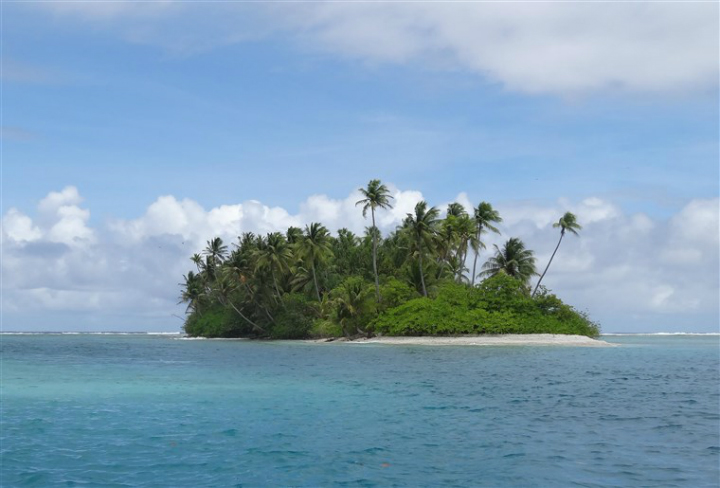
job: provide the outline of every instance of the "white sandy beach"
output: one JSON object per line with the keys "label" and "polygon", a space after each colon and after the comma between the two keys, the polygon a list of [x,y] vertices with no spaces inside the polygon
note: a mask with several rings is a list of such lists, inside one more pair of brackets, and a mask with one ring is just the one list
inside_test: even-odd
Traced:
{"label": "white sandy beach", "polygon": [[[505,335],[472,335],[452,337],[425,336],[417,337],[393,337],[387,336],[368,339],[357,339],[350,341],[342,339],[329,342],[331,343],[342,341],[352,344],[372,344],[405,345],[450,346],[466,345],[471,346],[570,346],[593,347],[613,347],[617,345],[600,340],[578,335],[530,334],[507,334]],[[328,343],[327,338],[312,342]]]}

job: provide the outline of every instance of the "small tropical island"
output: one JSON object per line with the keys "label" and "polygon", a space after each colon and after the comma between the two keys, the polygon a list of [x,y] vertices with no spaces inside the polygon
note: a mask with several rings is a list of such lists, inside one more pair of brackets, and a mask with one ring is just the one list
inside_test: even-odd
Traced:
{"label": "small tropical island", "polygon": [[[342,227],[334,236],[320,223],[310,223],[303,229],[291,226],[285,233],[273,232],[263,236],[245,232],[231,250],[219,237],[211,239],[203,251],[190,257],[197,269],[183,276],[181,302],[187,304],[184,332],[189,336],[212,338],[313,339],[438,336],[464,336],[507,334],[561,334],[597,338],[600,326],[540,285],[566,233],[577,234],[581,227],[572,213],[566,212],[553,227],[561,229],[558,243],[542,274],[537,273],[535,254],[518,238],[510,237],[484,264],[477,263],[480,250],[486,248],[487,233],[500,233],[496,226],[503,220],[490,203],[482,202],[469,214],[459,202],[448,205],[444,219],[439,209],[421,200],[396,230],[383,237],[375,222],[379,213],[392,208],[393,199],[387,187],[376,179],[360,190],[363,197],[356,205],[370,224],[362,237]],[[533,288],[530,283],[535,276],[539,277]]]}

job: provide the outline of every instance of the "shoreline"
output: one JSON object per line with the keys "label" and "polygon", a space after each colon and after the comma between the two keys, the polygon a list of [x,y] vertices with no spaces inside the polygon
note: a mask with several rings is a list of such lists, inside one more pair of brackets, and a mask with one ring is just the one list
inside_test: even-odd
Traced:
{"label": "shoreline", "polygon": [[336,339],[325,339],[309,340],[304,342],[323,344],[334,344],[338,343],[355,344],[415,345],[430,346],[565,346],[588,347],[617,347],[618,345],[601,340],[579,335],[549,334],[503,334],[501,335],[476,335],[454,336],[387,336],[349,340],[344,338]]}

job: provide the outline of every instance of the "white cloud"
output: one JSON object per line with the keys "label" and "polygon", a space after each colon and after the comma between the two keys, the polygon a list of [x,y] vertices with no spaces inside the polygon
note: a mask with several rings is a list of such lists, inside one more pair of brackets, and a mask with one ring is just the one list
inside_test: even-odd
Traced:
{"label": "white cloud", "polygon": [[318,2],[259,5],[235,4],[207,5],[166,2],[138,5],[52,2],[41,6],[57,14],[79,18],[94,26],[101,24],[105,30],[112,26],[128,41],[159,45],[176,52],[194,53],[219,46],[272,36],[285,35],[310,50],[317,50],[370,64],[418,64],[427,69],[467,71],[517,92],[566,96],[599,91],[625,91],[647,93],[689,92],[716,88],[718,65],[718,3],[674,2],[569,3],[565,2],[481,3]]}
{"label": "white cloud", "polygon": [[394,208],[381,212],[378,221],[378,227],[382,230],[390,230],[401,223],[407,216],[407,214],[413,213],[417,203],[424,199],[421,192],[408,190],[402,191],[392,185],[388,185],[393,197],[392,203]]}
{"label": "white cloud", "polygon": [[57,222],[51,227],[47,233],[48,240],[51,242],[63,243],[69,245],[83,245],[93,242],[95,238],[93,230],[87,227],[86,225],[90,217],[90,211],[74,206],[67,205],[57,208]]}
{"label": "white cloud", "polygon": [[14,208],[11,208],[3,218],[2,225],[4,236],[16,242],[31,242],[40,238],[43,234],[38,227],[34,225],[31,219]]}
{"label": "white cloud", "polygon": [[75,187],[69,186],[58,192],[52,192],[39,202],[37,223],[35,223],[27,216],[14,209],[10,209],[3,219],[3,234],[16,243],[37,241],[42,238],[50,242],[65,244],[69,246],[85,246],[91,244],[95,241],[94,231],[87,226],[91,212],[78,206],[83,201]]}
{"label": "white cloud", "polygon": [[409,63],[421,61],[443,67],[458,68],[476,72],[513,90],[531,93],[565,94],[610,89],[627,89],[633,91],[662,91],[685,90],[716,86],[718,63],[717,5],[680,3],[668,4],[578,4],[538,2],[534,3],[427,4],[369,3],[352,4],[324,3],[297,6],[299,13],[290,19],[301,27],[302,36],[328,51],[373,62]]}
{"label": "white cloud", "polygon": [[710,256],[717,255],[718,244],[720,240],[720,230],[718,226],[718,199],[708,199],[704,200],[693,200],[670,220],[666,244],[660,256],[663,261],[669,264],[682,265],[702,264]]}
{"label": "white cloud", "polygon": [[[502,228],[507,234],[521,236],[537,254],[539,268],[543,269],[556,245],[560,233],[550,225],[566,210],[574,211],[583,227],[579,237],[566,235],[543,283],[570,302],[593,311],[593,315],[610,317],[611,323],[604,324],[608,330],[632,330],[632,317],[646,316],[645,320],[657,320],[659,325],[672,322],[671,328],[680,328],[690,320],[705,320],[706,326],[717,328],[720,284],[720,271],[718,259],[719,201],[715,199],[690,201],[668,221],[653,219],[641,213],[628,215],[613,203],[590,197],[575,205],[561,200],[556,207],[537,208],[528,203],[500,209],[502,216],[513,216]],[[700,327],[699,323],[688,323],[687,328]],[[697,319],[698,314],[704,314],[705,319]],[[545,217],[549,214],[555,215],[552,219]]]}
{"label": "white cloud", "polygon": [[[201,250],[209,239],[218,235],[231,244],[241,232],[285,231],[289,225],[301,226],[317,220],[334,231],[343,226],[361,234],[369,222],[354,203],[361,198],[357,189],[341,200],[314,194],[300,204],[298,214],[253,201],[224,205],[207,210],[193,200],[161,196],[138,219],[113,221],[94,229],[89,227],[89,211],[78,206],[83,201],[77,189],[69,187],[40,201],[36,220],[12,207],[3,217],[3,302],[7,328],[33,314],[51,323],[60,312],[89,327],[111,327],[99,318],[112,319],[114,328],[178,328],[181,323],[170,315],[182,313],[182,306],[176,305],[181,275],[192,268],[188,256]],[[592,197],[576,202],[560,200],[552,206],[522,202],[497,206],[504,219],[501,236],[488,234],[488,250],[482,252],[479,263],[486,261],[494,243],[501,244],[510,236],[520,237],[537,255],[539,269],[543,269],[557,243],[559,232],[551,226],[566,210],[574,211],[583,227],[579,237],[567,234],[543,283],[576,307],[589,310],[609,331],[641,329],[690,330],[717,326],[718,294],[720,290],[718,260],[718,199],[692,200],[666,221],[639,213],[628,215],[612,202]],[[378,224],[385,233],[394,229],[423,197],[421,193],[388,185],[394,197],[394,209],[378,211]],[[463,192],[455,199],[471,210],[472,203]]]}
{"label": "white cloud", "polygon": [[39,202],[38,207],[39,213],[53,216],[57,212],[59,208],[66,206],[76,206],[82,203],[82,199],[76,187],[72,186],[68,186],[59,192],[51,192]]}
{"label": "white cloud", "polygon": [[718,212],[719,202],[717,198],[716,199],[694,200],[682,209],[683,210],[671,219],[671,230],[674,234],[675,238],[684,240],[690,242],[696,242],[708,247],[717,245],[720,240],[720,234],[718,231]]}

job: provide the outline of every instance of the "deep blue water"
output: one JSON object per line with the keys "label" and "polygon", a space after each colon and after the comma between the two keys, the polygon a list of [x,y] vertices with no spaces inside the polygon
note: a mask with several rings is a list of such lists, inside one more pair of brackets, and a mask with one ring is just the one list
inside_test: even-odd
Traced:
{"label": "deep blue water", "polygon": [[437,347],[229,341],[191,341],[158,336],[54,335],[2,335],[0,339],[2,358],[2,414],[0,484],[6,486],[584,486],[708,487],[719,485],[720,441],[720,336],[655,336],[607,337],[623,346],[612,348],[541,347]]}

